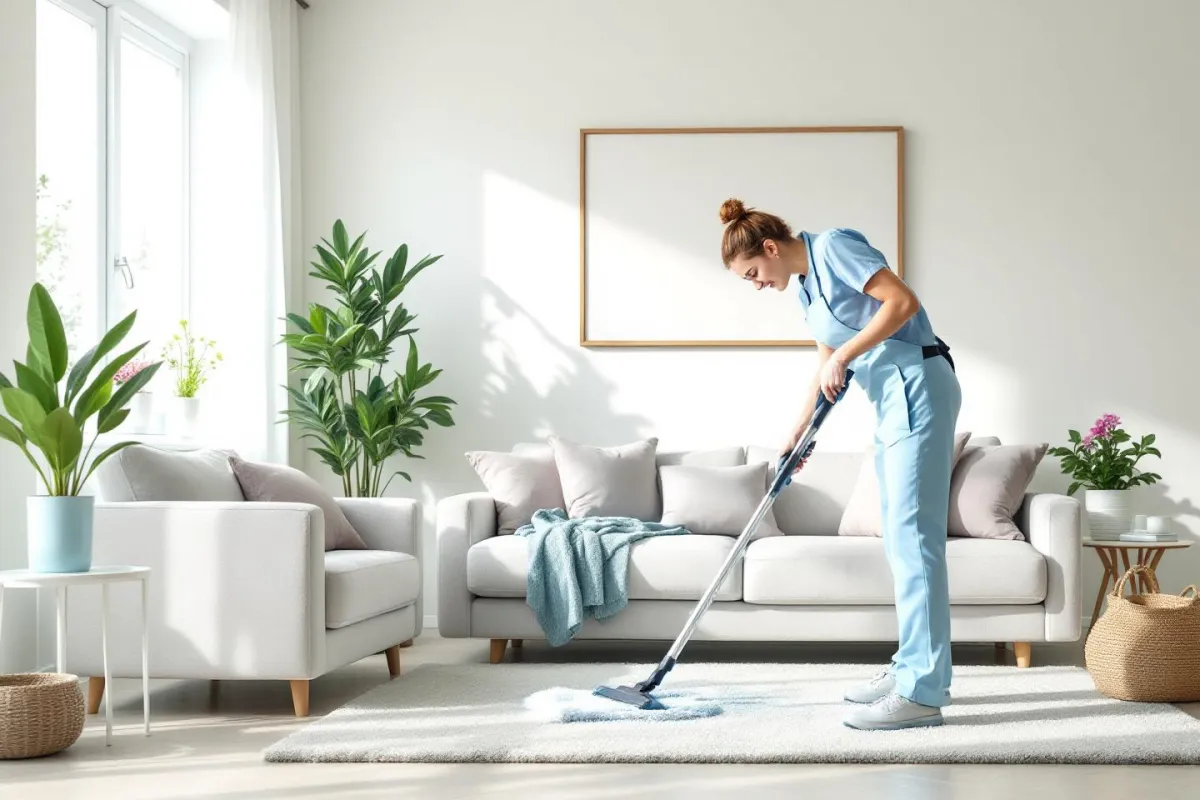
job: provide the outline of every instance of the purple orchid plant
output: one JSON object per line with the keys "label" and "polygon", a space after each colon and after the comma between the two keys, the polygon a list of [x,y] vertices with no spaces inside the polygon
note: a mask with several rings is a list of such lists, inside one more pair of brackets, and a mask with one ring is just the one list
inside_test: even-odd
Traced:
{"label": "purple orchid plant", "polygon": [[118,385],[126,383],[151,364],[149,361],[136,359],[130,361],[121,367],[113,377],[113,381]]}
{"label": "purple orchid plant", "polygon": [[1160,451],[1154,446],[1155,434],[1146,434],[1137,442],[1122,428],[1120,418],[1113,414],[1105,414],[1098,418],[1085,437],[1075,430],[1068,430],[1071,446],[1051,448],[1047,453],[1061,458],[1061,471],[1074,479],[1068,490],[1068,495],[1073,495],[1080,487],[1092,490],[1125,490],[1141,484],[1150,485],[1162,479],[1160,474],[1138,471],[1135,466],[1145,456],[1161,457]]}

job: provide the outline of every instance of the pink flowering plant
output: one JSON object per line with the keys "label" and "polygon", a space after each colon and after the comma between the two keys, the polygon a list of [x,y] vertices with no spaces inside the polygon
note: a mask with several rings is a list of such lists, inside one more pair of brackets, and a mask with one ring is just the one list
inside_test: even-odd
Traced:
{"label": "pink flowering plant", "polygon": [[125,384],[143,370],[150,366],[151,362],[146,360],[134,359],[127,363],[118,370],[113,379],[115,384],[120,385]]}
{"label": "pink flowering plant", "polygon": [[1107,413],[1097,420],[1087,435],[1083,436],[1076,430],[1068,430],[1072,447],[1058,447],[1048,450],[1049,454],[1060,457],[1062,471],[1074,479],[1068,490],[1068,495],[1072,495],[1081,487],[1093,490],[1124,490],[1140,484],[1152,484],[1162,479],[1160,474],[1138,471],[1135,466],[1145,456],[1161,457],[1160,451],[1154,446],[1155,434],[1144,435],[1136,443],[1122,427],[1120,417]]}

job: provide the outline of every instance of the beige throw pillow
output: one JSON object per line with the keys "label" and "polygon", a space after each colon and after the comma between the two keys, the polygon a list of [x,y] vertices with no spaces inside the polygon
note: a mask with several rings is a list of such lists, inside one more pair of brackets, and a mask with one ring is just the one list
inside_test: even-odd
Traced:
{"label": "beige throw pillow", "polygon": [[656,463],[657,437],[616,447],[594,447],[551,436],[549,440],[558,472],[568,517],[613,516],[628,517],[646,521],[658,521],[661,515]]}
{"label": "beige throw pillow", "polygon": [[502,535],[511,534],[530,521],[534,513],[541,509],[566,509],[557,469],[551,451],[537,453],[514,453],[498,451],[471,451],[466,453],[467,459],[494,500],[497,510],[497,534]]}
{"label": "beige throw pillow", "polygon": [[[739,535],[750,520],[765,493],[768,463],[728,467],[712,467],[685,465],[664,465],[659,468],[663,503],[662,524],[683,526],[693,534]],[[765,537],[783,535],[777,524],[772,511],[768,511],[751,538],[755,540]]]}
{"label": "beige throw pillow", "polygon": [[1047,451],[1048,443],[986,447],[967,446],[952,475],[948,526],[950,535],[992,539],[1025,539],[1013,521],[1037,468]]}
{"label": "beige throw pillow", "polygon": [[[838,532],[841,536],[868,536],[881,537],[883,528],[881,512],[881,496],[875,465],[875,452],[873,445],[867,449],[854,490],[842,516]],[[954,440],[953,463],[957,464],[971,435],[970,431],[956,434]]]}
{"label": "beige throw pillow", "polygon": [[231,456],[229,462],[247,501],[258,502],[283,502],[306,503],[321,507],[324,519],[325,550],[360,550],[368,548],[336,502],[333,496],[316,481],[299,470],[286,465],[245,461],[236,456]]}

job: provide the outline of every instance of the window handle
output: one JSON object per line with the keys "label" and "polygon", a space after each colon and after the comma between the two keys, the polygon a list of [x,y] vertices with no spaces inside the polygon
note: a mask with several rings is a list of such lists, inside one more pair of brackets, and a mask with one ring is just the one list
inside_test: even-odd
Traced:
{"label": "window handle", "polygon": [[133,274],[126,257],[122,256],[114,260],[114,265],[116,269],[120,271],[125,282],[127,289],[134,289],[134,279]]}

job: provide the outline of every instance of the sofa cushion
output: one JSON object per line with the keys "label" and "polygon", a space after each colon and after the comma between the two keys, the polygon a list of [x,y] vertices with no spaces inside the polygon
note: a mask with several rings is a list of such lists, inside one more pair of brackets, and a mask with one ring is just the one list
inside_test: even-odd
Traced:
{"label": "sofa cushion", "polygon": [[612,516],[629,517],[644,521],[657,521],[661,515],[661,506],[657,487],[655,454],[658,440],[653,437],[633,443],[612,447],[600,447],[581,444],[556,436],[548,438],[553,452],[568,516],[575,519],[592,516]]}
{"label": "sofa cushion", "polygon": [[280,502],[303,503],[318,506],[323,512],[325,550],[362,550],[368,548],[329,492],[315,480],[296,468],[281,464],[246,461],[232,455],[230,463],[247,501],[258,502]]}
{"label": "sofa cushion", "polygon": [[422,585],[419,561],[409,554],[375,550],[340,550],[325,552],[325,569],[326,629],[342,628],[404,607],[416,601]]}
{"label": "sofa cushion", "polygon": [[161,449],[145,445],[136,444],[119,451],[100,465],[95,472],[100,499],[106,502],[193,501],[239,502],[246,500],[229,463],[233,450],[199,449],[189,451]]}
{"label": "sofa cushion", "polygon": [[[853,492],[841,519],[838,530],[838,535],[849,536],[882,536],[883,528],[881,509],[882,499],[877,475],[875,446],[871,445],[866,451]],[[955,434],[952,454],[952,465],[957,463],[971,435],[970,432],[960,432]]]}
{"label": "sofa cushion", "polygon": [[[699,600],[717,573],[732,548],[734,539],[726,536],[676,535],[642,539],[632,544],[630,552],[628,590],[630,600]],[[493,598],[522,598],[526,596],[526,579],[528,568],[528,539],[522,536],[495,536],[471,546],[467,554],[467,586],[473,595]],[[715,598],[719,601],[732,601],[742,599],[741,566],[736,564]]]}
{"label": "sofa cushion", "polygon": [[1048,449],[1047,443],[1035,444],[982,447],[968,446],[956,466],[951,480],[948,528],[951,535],[1005,540],[1024,539],[1024,535],[1015,524],[1014,519],[1037,468]]}
{"label": "sofa cushion", "polygon": [[544,509],[566,508],[558,473],[552,453],[547,451],[534,453],[510,453],[494,451],[470,451],[465,454],[467,459],[483,483],[487,492],[493,497],[497,510],[497,534],[502,535],[510,534],[523,525],[528,524],[536,511]]}
{"label": "sofa cushion", "polygon": [[[791,483],[781,491],[772,509],[779,528],[787,535],[831,535],[837,532],[843,512],[855,485],[863,458],[862,452],[822,451],[818,446],[800,471],[794,475]],[[747,463],[767,462],[767,482],[773,481],[777,464],[776,450],[756,446],[748,448]]]}
{"label": "sofa cushion", "polygon": [[[750,544],[744,561],[744,596],[747,603],[791,605],[889,605],[894,603],[894,585],[881,538],[828,536],[785,537],[767,538]],[[947,542],[947,563],[951,604],[1037,604],[1046,597],[1046,565],[1043,556],[1026,542],[951,537]]]}
{"label": "sofa cushion", "polygon": [[[656,450],[655,459],[657,466],[681,464],[699,466],[738,466],[746,464],[746,448],[738,446],[695,450]],[[550,444],[543,442],[517,442],[512,449],[513,454],[531,455],[540,454],[547,456],[553,456]]]}
{"label": "sofa cushion", "polygon": [[[745,466],[716,467],[683,465],[664,465],[659,467],[663,507],[662,524],[684,526],[693,534],[739,535],[751,518],[763,497],[767,464],[759,463]],[[769,508],[753,535],[753,539],[783,534],[778,528],[772,512]]]}

